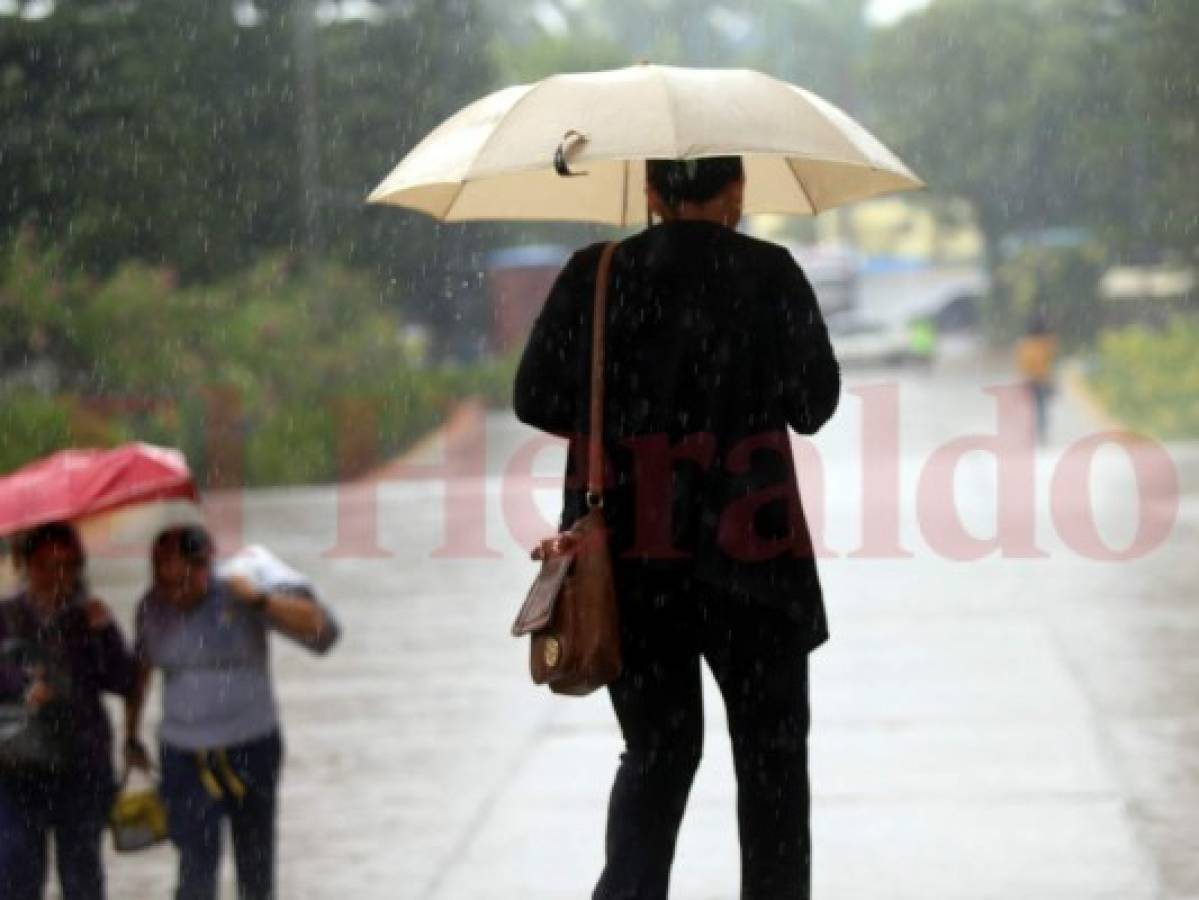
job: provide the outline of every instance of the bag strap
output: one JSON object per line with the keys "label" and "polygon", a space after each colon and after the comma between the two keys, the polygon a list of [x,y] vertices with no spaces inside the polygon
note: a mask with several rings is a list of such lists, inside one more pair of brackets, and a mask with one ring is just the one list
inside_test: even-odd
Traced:
{"label": "bag strap", "polygon": [[611,262],[617,243],[609,242],[603,247],[598,266],[593,305],[593,319],[590,382],[590,426],[586,502],[589,510],[603,505],[603,446],[604,360],[607,292]]}

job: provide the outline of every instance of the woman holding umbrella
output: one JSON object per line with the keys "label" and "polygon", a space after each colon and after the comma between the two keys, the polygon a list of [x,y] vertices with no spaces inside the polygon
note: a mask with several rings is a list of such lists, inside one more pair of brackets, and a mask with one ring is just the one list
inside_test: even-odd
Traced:
{"label": "woman holding umbrella", "polygon": [[[8,651],[0,662],[0,703],[23,703],[33,715],[27,728],[37,728],[36,749],[28,749],[33,738],[24,740],[25,752],[16,759],[0,748],[0,895],[9,900],[36,900],[42,896],[45,879],[47,836],[53,834],[63,900],[95,900],[105,895],[100,850],[101,835],[116,790],[111,760],[112,729],[101,702],[102,691],[127,696],[135,685],[136,667],[122,635],[104,603],[89,594],[84,574],[86,559],[78,534],[72,526],[58,521],[33,528],[15,539],[13,553],[23,584],[15,596],[0,603],[0,640]],[[14,754],[19,735],[8,744],[8,753]]]}
{"label": "woman holding umbrella", "polygon": [[[649,203],[662,222],[619,244],[612,258],[607,334],[605,447],[612,471],[604,498],[621,616],[623,671],[609,691],[626,743],[610,799],[605,866],[595,898],[665,898],[677,833],[703,746],[700,659],[707,661],[725,698],[738,782],[743,898],[782,899],[808,897],[809,845],[806,739],[808,730],[807,653],[828,637],[820,588],[795,480],[787,427],[812,434],[831,416],[839,397],[839,372],[812,288],[785,249],[738,234],[745,178],[740,157],[648,162]],[[578,252],[562,272],[534,328],[517,374],[515,404],[519,419],[557,434],[582,435],[588,319],[600,245]],[[584,513],[583,492],[567,488],[563,529]]]}
{"label": "woman holding umbrella", "polygon": [[[804,89],[751,70],[693,69],[645,64],[612,71],[562,74],[497,91],[465,107],[424,137],[373,191],[369,202],[406,206],[448,221],[503,219],[581,220],[627,227],[662,219],[609,252],[597,245],[576,253],[559,276],[536,323],[516,377],[517,417],[542,430],[571,437],[562,529],[579,520],[589,501],[603,503],[620,607],[623,672],[609,688],[626,744],[610,800],[606,863],[595,898],[666,898],[676,837],[703,741],[699,660],[707,660],[725,696],[737,770],[743,900],[786,900],[810,896],[807,765],[807,653],[827,637],[822,597],[795,478],[788,427],[808,434],[820,428],[838,404],[839,372],[812,289],[787,250],[736,233],[742,212],[809,215],[879,194],[920,188],[923,184],[889,149],[842,110]],[[608,465],[590,498],[580,489],[588,423],[592,297],[602,257],[611,260],[604,338],[594,357],[603,360],[602,442]]]}

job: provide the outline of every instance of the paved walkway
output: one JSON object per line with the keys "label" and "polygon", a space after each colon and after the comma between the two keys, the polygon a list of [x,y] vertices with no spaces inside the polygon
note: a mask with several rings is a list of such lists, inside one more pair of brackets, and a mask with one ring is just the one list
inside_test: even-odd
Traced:
{"label": "paved walkway", "polygon": [[[1098,562],[1066,547],[1049,517],[1048,490],[1065,448],[1094,428],[1076,405],[1063,400],[1053,445],[1036,457],[1035,542],[1046,558],[955,561],[932,549],[927,535],[949,534],[944,516],[934,512],[920,528],[914,498],[936,448],[963,434],[995,432],[995,404],[981,389],[1003,379],[992,372],[961,369],[931,376],[861,375],[855,385],[892,384],[899,393],[898,540],[911,558],[854,558],[865,524],[888,531],[887,456],[863,464],[860,400],[852,397],[816,443],[824,470],[824,503],[808,468],[809,514],[823,508],[825,543],[836,554],[822,565],[834,638],[814,656],[812,766],[816,897],[842,900],[1032,898],[1079,900],[1199,897],[1199,622],[1196,497],[1186,496],[1168,541],[1135,562]],[[526,684],[524,646],[506,632],[533,569],[523,551],[538,526],[518,501],[537,480],[515,475],[534,436],[505,415],[491,414],[453,439],[466,467],[451,489],[393,469],[378,487],[378,545],[389,558],[362,558],[374,541],[363,506],[342,521],[356,548],[349,557],[329,558],[337,533],[339,492],[328,488],[255,492],[244,503],[244,538],[266,544],[315,576],[345,620],[345,643],[325,661],[280,644],[275,662],[289,745],[281,828],[280,897],[441,900],[585,898],[601,866],[603,815],[620,742],[604,695],[569,701],[550,697]],[[709,678],[706,751],[679,844],[673,895],[681,900],[736,897],[738,872],[731,763],[719,702]],[[1097,454],[1091,479],[1098,534],[1116,547],[1131,540],[1137,513],[1126,456],[1109,447]],[[998,496],[995,467],[975,453],[963,460],[953,485],[965,525],[977,536],[993,532]],[[166,848],[109,862],[113,898],[167,897],[172,878],[173,854]],[[128,622],[141,562],[99,564],[97,583]],[[479,556],[481,511],[494,558],[435,558],[448,539],[453,555]],[[551,448],[537,456],[536,473],[555,474],[561,455]],[[1169,510],[1168,497],[1150,499],[1149,521]],[[556,508],[553,488],[536,494],[546,511]],[[419,462],[435,464],[441,450],[430,444]],[[485,462],[471,476],[473,451]]]}

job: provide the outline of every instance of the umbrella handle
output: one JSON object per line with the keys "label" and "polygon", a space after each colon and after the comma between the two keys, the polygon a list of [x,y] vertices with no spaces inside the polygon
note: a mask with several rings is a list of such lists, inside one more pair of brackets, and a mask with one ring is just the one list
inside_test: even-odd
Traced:
{"label": "umbrella handle", "polygon": [[568,157],[574,153],[590,139],[584,134],[572,129],[565,133],[562,141],[558,146],[554,154],[553,163],[556,173],[562,177],[574,177],[589,174],[585,172],[573,172],[569,167]]}

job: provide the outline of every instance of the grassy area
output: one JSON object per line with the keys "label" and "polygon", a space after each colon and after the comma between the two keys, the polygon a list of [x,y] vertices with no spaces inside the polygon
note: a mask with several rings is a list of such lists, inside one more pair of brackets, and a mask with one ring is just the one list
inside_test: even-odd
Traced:
{"label": "grassy area", "polygon": [[1105,333],[1100,337],[1089,379],[1100,399],[1115,416],[1134,429],[1165,439],[1199,438],[1199,321],[1179,317],[1164,331],[1135,326]]}

